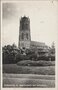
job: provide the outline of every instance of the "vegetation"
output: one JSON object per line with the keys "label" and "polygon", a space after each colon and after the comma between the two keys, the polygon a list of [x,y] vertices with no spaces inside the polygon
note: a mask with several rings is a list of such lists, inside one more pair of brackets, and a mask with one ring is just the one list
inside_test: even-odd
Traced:
{"label": "vegetation", "polygon": [[[44,60],[44,61],[54,61],[55,60],[55,47],[54,47],[54,43],[53,43],[51,48],[49,48],[48,56],[47,56],[44,54],[43,56],[41,52],[41,55],[39,55],[40,53],[38,53],[39,51],[38,49],[36,54],[36,50],[35,49],[26,49],[24,48],[24,49],[18,49],[17,46],[14,44],[13,45],[7,45],[7,46],[5,46],[2,49],[3,62],[5,64],[19,63],[19,61],[22,61],[23,62],[22,60],[24,60],[25,61],[25,60],[31,60],[31,61],[29,61],[30,62],[32,63],[30,65],[35,65],[36,66],[36,64],[38,65],[43,65],[42,63],[44,62],[41,62],[41,63],[38,62],[39,60]],[[34,63],[35,61],[38,61],[36,63]],[[47,65],[45,64],[46,62],[44,63],[44,65]],[[26,61],[27,63],[28,61]],[[25,66],[26,64],[24,64]],[[50,63],[50,62],[47,62]],[[22,64],[23,65],[23,63]],[[39,55],[39,56],[38,55]],[[34,62],[33,61],[34,61]],[[25,62],[24,62],[25,63]],[[28,64],[27,64],[28,65]],[[48,65],[48,64],[47,64]],[[50,65],[50,64],[49,65]]]}
{"label": "vegetation", "polygon": [[[21,87],[22,88],[23,87],[24,88],[28,87],[26,88],[30,87],[28,88],[32,87],[30,88],[48,88],[46,87],[53,88],[51,87],[55,88],[55,76],[53,75],[44,75],[30,74],[8,74],[4,73],[3,76],[3,87],[6,87],[7,89],[7,85],[5,84],[8,84],[8,88],[10,86],[11,88],[13,83],[14,87],[13,88],[17,87]],[[10,79],[9,80],[9,78],[10,78]],[[17,85],[17,86],[16,87],[16,85]]]}
{"label": "vegetation", "polygon": [[15,60],[16,54],[19,52],[15,49],[17,48],[14,44],[12,45],[8,45],[3,47],[2,50],[3,63],[15,63]]}
{"label": "vegetation", "polygon": [[3,73],[7,73],[20,74],[33,74],[46,75],[55,75],[55,66],[46,66],[42,67],[41,65],[41,67],[37,66],[38,67],[30,66],[19,66],[16,64],[4,64],[3,67]]}
{"label": "vegetation", "polygon": [[26,60],[22,60],[24,61],[19,61],[17,64],[17,65],[22,66],[55,66],[55,61],[44,61],[42,60],[38,61]]}

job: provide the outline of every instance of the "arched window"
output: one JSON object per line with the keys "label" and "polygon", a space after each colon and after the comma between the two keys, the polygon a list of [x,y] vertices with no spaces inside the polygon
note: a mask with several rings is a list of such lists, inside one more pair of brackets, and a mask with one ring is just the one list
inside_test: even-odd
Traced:
{"label": "arched window", "polygon": [[26,37],[28,40],[28,33],[26,33]]}

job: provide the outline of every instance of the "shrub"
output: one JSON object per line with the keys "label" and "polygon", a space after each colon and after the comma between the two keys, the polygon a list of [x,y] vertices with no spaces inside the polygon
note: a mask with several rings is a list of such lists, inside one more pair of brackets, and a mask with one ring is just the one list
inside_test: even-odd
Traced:
{"label": "shrub", "polygon": [[20,65],[27,66],[54,66],[55,64],[55,62],[53,61],[41,61],[43,60],[37,61],[25,60],[21,61],[16,64],[18,65],[22,66]]}

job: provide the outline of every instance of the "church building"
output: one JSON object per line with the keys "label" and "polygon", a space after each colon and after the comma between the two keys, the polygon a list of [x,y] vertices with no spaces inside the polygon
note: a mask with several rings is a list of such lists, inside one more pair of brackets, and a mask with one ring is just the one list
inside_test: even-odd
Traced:
{"label": "church building", "polygon": [[43,54],[47,54],[49,49],[49,48],[46,44],[42,42],[32,41],[31,40],[30,27],[30,21],[29,17],[23,16],[25,17],[21,17],[20,21],[19,34],[19,46],[17,46],[21,49],[32,49],[36,51],[40,51],[38,52],[42,54],[43,52]]}

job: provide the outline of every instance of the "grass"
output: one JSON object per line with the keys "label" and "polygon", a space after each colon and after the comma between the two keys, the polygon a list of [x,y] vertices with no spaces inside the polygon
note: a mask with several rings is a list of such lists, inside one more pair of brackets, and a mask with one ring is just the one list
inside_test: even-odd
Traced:
{"label": "grass", "polygon": [[[12,87],[19,87],[23,88],[21,87],[25,88],[23,87],[28,88],[28,87],[31,88],[38,88],[36,87],[41,88],[54,88],[55,86],[55,66],[54,65],[52,66],[23,66],[22,64],[22,66],[15,64],[3,64],[3,87],[9,87],[7,88]],[[52,62],[53,64],[55,63],[53,62]]]}
{"label": "grass", "polygon": [[5,87],[9,86],[8,87],[10,86],[11,88],[12,86],[17,87],[42,87],[40,88],[44,87],[48,87],[46,88],[51,87],[55,87],[55,76],[53,75],[42,75],[28,74],[4,74],[3,77],[3,86]]}
{"label": "grass", "polygon": [[36,66],[37,67],[33,66],[19,66],[16,64],[4,64],[3,67],[3,73],[8,73],[21,74],[33,74],[46,75],[55,75],[55,66],[43,66],[45,67],[41,66],[42,67]]}
{"label": "grass", "polygon": [[5,73],[4,72],[3,77],[12,78],[19,78],[24,79],[22,78],[34,79],[40,79],[51,80],[55,80],[55,76],[53,75],[43,75],[31,74],[9,74]]}

